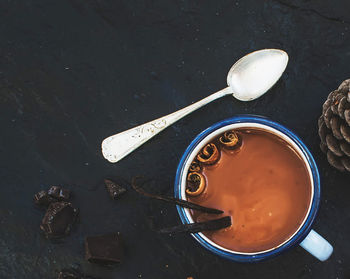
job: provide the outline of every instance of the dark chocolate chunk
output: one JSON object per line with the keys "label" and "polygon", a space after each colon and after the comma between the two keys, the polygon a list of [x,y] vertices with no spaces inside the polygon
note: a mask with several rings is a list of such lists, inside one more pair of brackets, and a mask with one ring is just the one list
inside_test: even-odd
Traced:
{"label": "dark chocolate chunk", "polygon": [[106,186],[107,190],[109,194],[112,199],[116,199],[120,196],[126,192],[126,189],[112,181],[108,179],[105,179],[104,182]]}
{"label": "dark chocolate chunk", "polygon": [[66,189],[64,189],[58,186],[51,186],[49,190],[48,189],[48,194],[52,197],[53,197],[61,201],[68,201],[70,197],[70,191]]}
{"label": "dark chocolate chunk", "polygon": [[220,214],[225,213],[221,210],[215,209],[202,206],[188,201],[172,197],[158,195],[146,192],[141,188],[137,186],[136,181],[136,180],[142,178],[140,177],[134,177],[131,184],[133,189],[144,196],[163,201],[177,205],[199,211],[214,214]]}
{"label": "dark chocolate chunk", "polygon": [[76,221],[78,214],[78,210],[71,205],[73,204],[66,202],[55,202],[50,205],[45,214],[40,227],[44,232],[47,238],[59,238],[68,235],[73,225]]}
{"label": "dark chocolate chunk", "polygon": [[203,222],[199,222],[187,224],[184,224],[172,227],[162,229],[158,232],[163,233],[196,233],[204,231],[210,231],[222,229],[231,226],[231,218],[230,216],[226,216],[221,218]]}
{"label": "dark chocolate chunk", "polygon": [[92,236],[86,237],[85,242],[85,258],[90,262],[105,265],[109,265],[121,262],[123,257],[123,247],[120,235],[120,233],[111,233],[113,234],[108,234],[96,236]]}
{"label": "dark chocolate chunk", "polygon": [[43,206],[48,206],[52,203],[57,201],[56,199],[48,195],[49,194],[45,191],[41,191],[34,195],[34,202],[36,205]]}

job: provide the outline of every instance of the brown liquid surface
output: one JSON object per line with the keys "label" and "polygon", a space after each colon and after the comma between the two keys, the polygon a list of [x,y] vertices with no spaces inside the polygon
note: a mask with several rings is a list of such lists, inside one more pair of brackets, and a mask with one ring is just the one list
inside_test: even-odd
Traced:
{"label": "brown liquid surface", "polygon": [[[307,169],[303,161],[290,145],[275,135],[255,129],[237,130],[243,139],[243,145],[239,151],[229,151],[222,148],[220,160],[214,166],[205,166],[202,171],[206,179],[206,189],[199,197],[189,197],[190,201],[209,207],[213,207],[223,210],[225,215],[232,216],[232,226],[222,230],[211,232],[203,232],[207,237],[217,244],[228,249],[241,252],[256,252],[274,248],[289,238],[297,229],[303,221],[308,210],[311,196],[311,183]],[[202,221],[218,217],[197,212],[193,212],[194,221]]]}

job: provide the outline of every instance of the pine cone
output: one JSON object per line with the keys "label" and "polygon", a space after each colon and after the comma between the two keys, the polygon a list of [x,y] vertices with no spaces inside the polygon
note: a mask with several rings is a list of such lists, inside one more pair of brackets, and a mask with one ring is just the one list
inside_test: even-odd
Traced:
{"label": "pine cone", "polygon": [[323,152],[327,154],[328,162],[334,167],[341,171],[350,171],[350,78],[342,82],[338,89],[331,92],[328,96],[326,101],[323,105],[322,115],[319,119],[318,124],[319,129],[318,131],[321,141],[320,147]]}

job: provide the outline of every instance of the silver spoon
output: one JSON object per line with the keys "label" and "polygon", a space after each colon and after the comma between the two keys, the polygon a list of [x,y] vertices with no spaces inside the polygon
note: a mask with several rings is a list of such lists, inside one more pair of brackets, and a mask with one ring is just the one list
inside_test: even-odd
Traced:
{"label": "silver spoon", "polygon": [[193,104],[168,115],[149,122],[109,137],[103,140],[102,145],[102,152],[104,157],[109,161],[113,163],[117,162],[136,149],[144,143],[163,130],[185,116],[203,106],[213,101],[226,95],[232,95],[237,99],[243,101],[251,101],[261,96],[273,86],[279,79],[287,66],[288,60],[288,56],[285,51],[277,49],[264,49],[247,54],[236,62],[231,68],[227,77],[227,87]]}

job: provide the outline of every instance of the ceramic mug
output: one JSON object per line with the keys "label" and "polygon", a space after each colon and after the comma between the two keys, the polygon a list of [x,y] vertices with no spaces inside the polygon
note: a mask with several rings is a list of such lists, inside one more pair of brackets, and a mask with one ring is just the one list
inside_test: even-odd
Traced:
{"label": "ceramic mug", "polygon": [[[307,167],[311,181],[312,189],[312,194],[307,214],[299,227],[286,241],[271,249],[263,251],[251,253],[247,253],[230,250],[220,246],[208,238],[202,233],[191,234],[199,243],[207,249],[216,254],[234,261],[245,262],[255,262],[273,257],[285,251],[298,244],[319,260],[324,261],[329,258],[333,251],[333,247],[321,236],[311,228],[318,210],[320,201],[320,180],[317,166],[310,152],[302,141],[292,132],[282,125],[262,117],[245,115],[234,117],[218,122],[202,132],[194,139],[186,150],[180,161],[177,170],[175,182],[175,197],[183,199],[186,199],[185,189],[188,170],[190,164],[201,149],[214,138],[228,130],[239,128],[259,128],[276,135],[288,142],[300,156],[304,161]],[[177,209],[182,223],[192,223],[193,219],[189,210],[178,206]]]}

